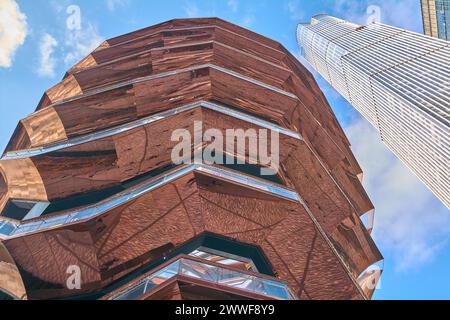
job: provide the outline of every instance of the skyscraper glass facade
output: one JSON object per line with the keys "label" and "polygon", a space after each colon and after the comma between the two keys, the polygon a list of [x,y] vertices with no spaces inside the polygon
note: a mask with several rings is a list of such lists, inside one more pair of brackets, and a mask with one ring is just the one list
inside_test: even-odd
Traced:
{"label": "skyscraper glass facade", "polygon": [[427,35],[450,41],[450,0],[421,0],[422,8],[423,21],[424,29],[424,33]]}
{"label": "skyscraper glass facade", "polygon": [[325,15],[318,15],[308,24],[300,24],[298,28],[298,41],[302,48],[303,55],[320,74],[339,92],[378,130],[383,141],[437,196],[445,204],[450,208],[450,132],[449,128],[450,114],[449,110],[450,100],[450,43],[444,40],[436,39],[382,24],[374,24],[363,26]]}
{"label": "skyscraper glass facade", "polygon": [[436,3],[437,22],[438,24],[438,37],[442,39],[450,40],[450,0],[438,0]]}

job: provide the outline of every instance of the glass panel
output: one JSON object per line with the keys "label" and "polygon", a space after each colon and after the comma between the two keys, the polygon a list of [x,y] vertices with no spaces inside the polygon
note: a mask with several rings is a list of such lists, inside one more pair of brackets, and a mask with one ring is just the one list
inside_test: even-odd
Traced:
{"label": "glass panel", "polygon": [[150,290],[155,287],[161,284],[178,274],[180,266],[180,260],[173,263],[151,275],[142,281],[137,284],[136,286],[129,289],[123,293],[112,299],[117,300],[136,300]]}
{"label": "glass panel", "polygon": [[153,275],[148,278],[150,286],[146,289],[148,290],[152,289],[151,288],[160,284],[175,276],[179,273],[180,265],[180,261],[177,261],[157,272]]}
{"label": "glass panel", "polygon": [[212,253],[205,251],[197,249],[188,255],[195,257],[205,260],[233,267],[234,268],[243,270],[247,271],[251,271],[258,272],[258,270],[253,265],[252,261],[249,259],[238,257],[234,258],[227,256],[228,254],[224,252],[218,252]]}
{"label": "glass panel", "polygon": [[115,300],[136,300],[140,297],[145,293],[144,288],[145,290],[146,282],[148,281],[146,281],[139,283],[137,286],[132,288],[121,295],[115,298]]}
{"label": "glass panel", "polygon": [[267,279],[260,279],[259,283],[256,286],[256,290],[261,293],[267,295],[284,299],[290,299],[290,294],[288,290],[286,285]]}
{"label": "glass panel", "polygon": [[24,219],[27,214],[31,211],[36,204],[38,202],[30,201],[25,201],[13,199],[8,201],[1,215],[8,218],[20,221]]}
{"label": "glass panel", "polygon": [[209,265],[186,259],[181,259],[180,274],[195,278],[213,282],[217,282],[221,270],[217,267]]}
{"label": "glass panel", "polygon": [[370,299],[375,291],[378,287],[378,283],[384,268],[384,260],[381,260],[366,268],[357,279],[358,284],[368,297]]}
{"label": "glass panel", "polygon": [[11,234],[19,234],[29,232],[31,232],[35,230],[38,230],[39,228],[43,223],[43,221],[36,221],[38,222],[26,223],[28,224],[19,225],[15,231]]}
{"label": "glass panel", "polygon": [[16,227],[15,225],[9,222],[5,221],[6,222],[0,222],[0,233],[5,235],[9,235],[13,232]]}
{"label": "glass panel", "polygon": [[250,291],[254,291],[254,282],[256,278],[254,276],[234,271],[225,269],[223,269],[222,272],[222,276],[219,281],[219,284],[228,286],[241,289]]}
{"label": "glass panel", "polygon": [[48,227],[60,225],[64,224],[68,220],[68,216],[66,215],[61,215],[63,216],[58,216],[50,218],[44,220],[45,226],[46,227]]}
{"label": "glass panel", "polygon": [[221,285],[282,299],[295,299],[285,284],[273,280],[267,279],[237,271],[227,269],[188,259],[183,258],[173,263],[149,276],[134,287],[111,299],[118,300],[130,300],[137,299],[147,292],[178,274],[188,277],[202,280]]}

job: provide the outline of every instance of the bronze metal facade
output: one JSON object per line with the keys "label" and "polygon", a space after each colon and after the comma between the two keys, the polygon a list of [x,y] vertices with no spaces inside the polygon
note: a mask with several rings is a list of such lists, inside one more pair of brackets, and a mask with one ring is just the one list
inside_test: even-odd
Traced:
{"label": "bronze metal facade", "polygon": [[[265,258],[269,272],[260,272],[260,278],[286,285],[295,299],[369,299],[380,273],[367,268],[383,259],[361,218],[374,212],[373,206],[361,184],[362,171],[351,151],[349,142],[312,75],[279,43],[217,18],[173,20],[108,40],[67,72],[63,80],[45,93],[34,113],[20,121],[0,162],[0,240],[0,289],[17,298],[37,299],[83,297],[111,288],[103,297],[107,298],[136,283],[137,279],[116,285],[135,272],[168,256],[190,241],[206,233],[238,243],[255,247]],[[171,132],[182,127],[194,133],[194,121],[202,121],[203,129],[214,128],[224,132],[229,128],[272,128],[280,133],[280,170],[276,181],[268,181],[242,170],[214,165],[173,165],[171,159]],[[251,291],[203,279],[196,281],[179,274],[140,298],[264,298],[261,291]],[[81,288],[67,287],[70,266],[78,266],[81,276]],[[255,271],[243,270],[239,276],[254,275]],[[204,265],[219,267],[214,262],[204,261]],[[161,265],[144,274],[150,277]],[[225,266],[226,270],[237,272],[234,266]],[[203,149],[205,145],[193,145],[192,149]]]}

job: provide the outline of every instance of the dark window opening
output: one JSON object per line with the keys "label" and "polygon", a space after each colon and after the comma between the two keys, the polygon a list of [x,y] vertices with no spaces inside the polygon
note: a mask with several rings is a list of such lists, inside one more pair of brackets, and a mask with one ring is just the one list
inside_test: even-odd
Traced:
{"label": "dark window opening", "polygon": [[173,164],[172,162],[172,164],[159,168],[153,170],[146,173],[133,178],[124,182],[122,185],[125,188],[130,188],[135,186],[151,178],[153,178],[169,171],[176,168],[177,167],[181,165]]}
{"label": "dark window opening", "polygon": [[43,215],[47,215],[69,210],[74,208],[88,206],[105,200],[115,195],[139,184],[153,177],[157,176],[175,168],[177,165],[172,164],[167,166],[153,170],[126,181],[119,185],[99,190],[76,195],[52,202],[43,213]]}
{"label": "dark window opening", "polygon": [[143,267],[131,273],[116,281],[107,287],[99,291],[94,293],[66,298],[73,300],[87,300],[98,299],[114,291],[137,278],[149,272],[171,259],[183,254],[188,255],[200,248],[206,248],[227,253],[234,256],[245,258],[252,261],[259,273],[273,277],[276,276],[272,269],[269,261],[261,250],[256,246],[244,243],[216,234],[206,232],[179,247],[168,251],[162,257]]}
{"label": "dark window opening", "polygon": [[[93,191],[75,195],[62,199],[51,202],[38,216],[43,216],[53,214],[91,205],[101,202],[119,193],[143,183],[147,180],[165,173],[179,166],[180,165],[171,164],[166,166],[153,170],[126,181],[121,184],[100,190]],[[279,175],[261,175],[261,166],[246,163],[244,164],[238,164],[236,158],[223,154],[223,164],[218,164],[218,166],[232,170],[276,184],[285,185]],[[38,202],[32,201],[18,200],[14,199],[8,201],[1,215],[8,218],[20,221],[24,219],[31,211]],[[2,196],[1,192],[7,187],[0,175],[0,197]],[[227,160],[233,164],[226,164]]]}
{"label": "dark window opening", "polygon": [[[165,173],[179,166],[175,164],[172,164],[153,170],[126,181],[121,184],[100,190],[88,192],[81,194],[75,195],[62,199],[51,202],[42,214],[43,216],[91,205],[98,203],[130,188],[134,187],[147,180]],[[276,184],[285,185],[279,175],[261,175],[261,166],[250,164],[237,164],[237,159],[230,159],[233,164],[226,164],[226,155],[224,155],[223,164],[219,164],[218,166],[226,168],[251,176]],[[17,209],[13,212],[19,212]],[[21,212],[26,215],[25,211]]]}
{"label": "dark window opening", "polygon": [[52,202],[43,213],[43,215],[54,214],[52,213],[61,212],[69,209],[91,205],[102,201],[126,189],[121,186],[112,187],[96,191],[89,192],[82,194],[72,196],[59,200]]}
{"label": "dark window opening", "polygon": [[265,180],[269,182],[277,184],[284,185],[284,183],[282,179],[277,175],[262,175],[261,172],[261,167],[256,165],[246,164],[224,164],[223,167],[233,170],[258,178]]}
{"label": "dark window opening", "polygon": [[16,298],[0,289],[0,301],[9,301],[16,300]]}
{"label": "dark window opening", "polygon": [[[239,164],[236,158],[226,154],[222,154],[222,164],[219,164],[219,166],[236,171],[273,183],[283,185],[285,184],[278,174],[270,175],[262,175],[261,172],[262,167],[258,165],[245,163],[243,164]],[[215,157],[215,152],[212,152],[211,156]],[[227,164],[228,161],[231,164]]]}
{"label": "dark window opening", "polygon": [[262,120],[269,122],[276,125],[280,126],[280,123],[277,121],[259,114],[256,114],[244,109],[227,104],[214,99],[209,99],[207,100],[213,103],[239,112],[259,119]]}
{"label": "dark window opening", "polygon": [[9,200],[6,205],[2,213],[2,216],[10,219],[19,220],[19,221],[24,219],[33,208],[36,204],[37,202],[30,201],[14,200]]}

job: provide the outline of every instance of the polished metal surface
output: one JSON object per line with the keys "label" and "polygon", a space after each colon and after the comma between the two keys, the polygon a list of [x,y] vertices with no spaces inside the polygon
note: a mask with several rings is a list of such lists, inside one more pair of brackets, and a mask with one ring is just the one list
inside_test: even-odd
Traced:
{"label": "polished metal surface", "polygon": [[172,278],[181,275],[190,278],[202,280],[210,283],[258,294],[282,300],[296,300],[295,296],[291,293],[287,285],[275,278],[271,279],[260,277],[253,273],[235,270],[231,269],[225,265],[222,266],[214,265],[206,260],[201,261],[192,259],[186,256],[181,258],[177,258],[171,263],[159,270],[153,272],[141,281],[130,286],[126,290],[108,298],[111,300],[134,300],[138,299],[160,285]]}
{"label": "polished metal surface", "polygon": [[0,217],[0,237],[4,238],[21,235],[33,232],[46,230],[59,227],[64,225],[81,222],[95,217],[105,213],[114,208],[139,197],[144,194],[173,181],[184,175],[194,171],[198,171],[251,187],[293,201],[299,202],[300,199],[297,193],[283,187],[271,184],[266,181],[247,176],[230,170],[204,164],[194,164],[177,168],[168,173],[150,180],[142,184],[138,187],[121,193],[97,205],[87,207],[79,210],[71,211],[55,216],[47,218],[45,216],[31,221],[13,221]]}
{"label": "polished metal surface", "polygon": [[311,24],[299,24],[297,32],[298,41],[302,49],[302,54],[311,65],[377,129],[381,139],[394,153],[446,206],[450,208],[450,46],[450,42],[430,37],[379,23],[361,26],[336,18],[325,15],[319,15],[312,18]]}
{"label": "polished metal surface", "polygon": [[298,133],[273,124],[267,121],[262,120],[243,113],[211,102],[203,101],[199,101],[184,106],[172,109],[147,117],[143,119],[112,128],[81,136],[77,138],[73,138],[63,142],[46,145],[41,147],[23,150],[6,152],[0,159],[1,160],[9,160],[33,157],[44,154],[56,151],[109,137],[158,121],[165,119],[177,114],[197,108],[204,108],[219,112],[233,117],[280,133],[297,139],[302,140],[302,136]]}

